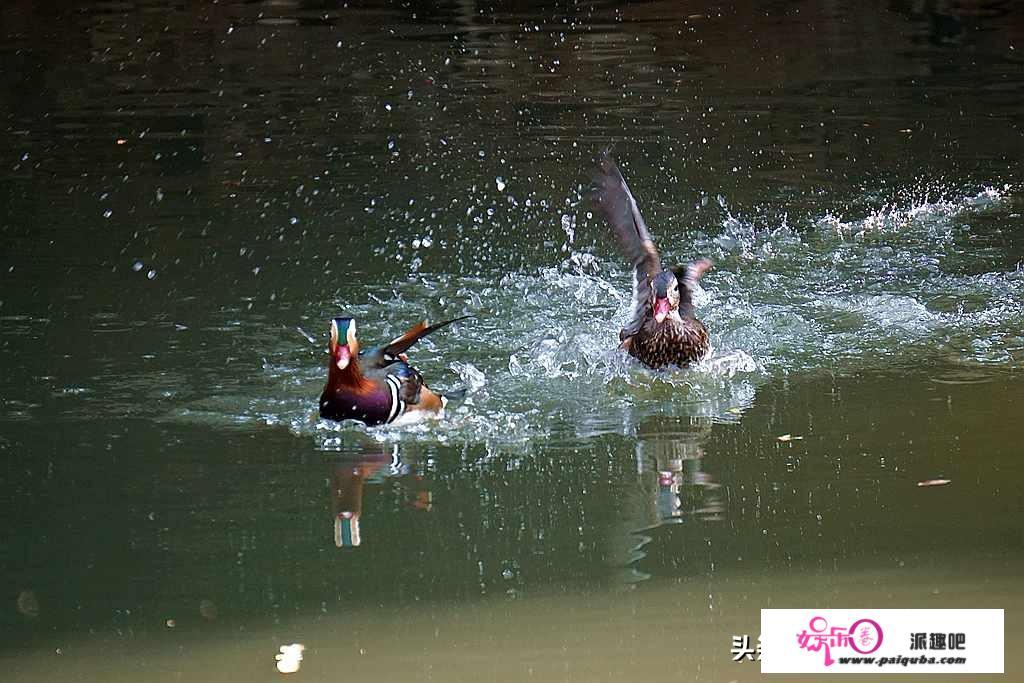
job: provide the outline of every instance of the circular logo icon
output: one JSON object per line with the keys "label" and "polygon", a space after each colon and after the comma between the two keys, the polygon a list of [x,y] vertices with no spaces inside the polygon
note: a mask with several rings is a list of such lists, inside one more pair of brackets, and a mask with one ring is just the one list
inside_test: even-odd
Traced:
{"label": "circular logo icon", "polygon": [[878,650],[883,642],[883,635],[882,630],[879,624],[873,620],[869,619],[860,619],[852,624],[849,630],[851,643],[851,647],[859,653],[864,654],[869,654]]}

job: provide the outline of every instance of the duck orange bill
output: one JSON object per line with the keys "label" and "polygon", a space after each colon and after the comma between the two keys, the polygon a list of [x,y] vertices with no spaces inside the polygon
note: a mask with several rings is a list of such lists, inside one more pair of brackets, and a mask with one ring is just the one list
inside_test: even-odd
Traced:
{"label": "duck orange bill", "polygon": [[656,322],[660,323],[663,322],[670,312],[670,304],[667,298],[659,298],[655,300],[654,307],[654,315]]}

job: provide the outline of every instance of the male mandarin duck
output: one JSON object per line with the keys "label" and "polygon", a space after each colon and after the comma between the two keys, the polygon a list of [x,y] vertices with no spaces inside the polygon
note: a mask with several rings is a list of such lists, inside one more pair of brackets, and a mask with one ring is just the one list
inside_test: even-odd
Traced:
{"label": "male mandarin duck", "polygon": [[368,426],[412,422],[425,417],[442,415],[450,397],[436,393],[424,383],[422,375],[409,364],[405,352],[420,339],[439,329],[468,316],[428,326],[424,321],[409,329],[406,333],[384,345],[360,352],[356,331],[356,324],[353,318],[337,318],[332,321],[330,330],[328,378],[320,399],[320,417],[336,421],[353,420],[362,422]]}
{"label": "male mandarin duck", "polygon": [[709,351],[709,335],[703,323],[695,317],[692,299],[698,280],[713,264],[709,259],[701,259],[682,266],[663,268],[660,257],[635,201],[622,175],[608,152],[602,152],[598,159],[594,180],[594,199],[616,236],[622,250],[634,267],[633,303],[630,320],[620,332],[621,348],[654,370],[670,364],[683,367],[702,358]]}

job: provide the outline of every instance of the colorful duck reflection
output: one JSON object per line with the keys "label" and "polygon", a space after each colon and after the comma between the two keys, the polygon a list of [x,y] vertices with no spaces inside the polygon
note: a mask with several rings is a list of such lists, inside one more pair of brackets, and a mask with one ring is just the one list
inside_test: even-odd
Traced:
{"label": "colorful duck reflection", "polygon": [[375,453],[371,448],[364,454],[342,457],[332,466],[330,479],[331,510],[333,521],[335,546],[339,548],[359,547],[363,541],[361,522],[365,487],[368,483],[371,491],[389,479],[397,479],[407,493],[409,506],[428,513],[432,510],[432,494],[423,473],[416,470],[415,463],[405,463],[399,455],[399,444],[392,444]]}

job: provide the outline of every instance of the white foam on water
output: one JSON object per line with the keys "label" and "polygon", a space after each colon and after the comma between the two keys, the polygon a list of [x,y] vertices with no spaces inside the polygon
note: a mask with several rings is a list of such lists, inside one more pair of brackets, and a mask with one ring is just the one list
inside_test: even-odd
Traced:
{"label": "white foam on water", "polygon": [[368,286],[323,303],[324,321],[341,312],[359,319],[364,346],[387,339],[423,317],[435,320],[465,314],[475,316],[421,341],[409,355],[434,389],[468,388],[467,398],[450,403],[445,418],[398,429],[339,425],[315,418],[316,402],[324,378],[324,360],[293,334],[283,333],[277,347],[269,350],[261,383],[247,388],[258,397],[241,402],[226,395],[178,409],[179,418],[232,423],[282,424],[330,449],[355,432],[376,440],[429,439],[444,443],[482,442],[499,449],[532,440],[622,430],[623,421],[657,408],[657,412],[729,421],[754,401],[758,386],[776,377],[812,371],[882,371],[938,361],[991,367],[1010,366],[1024,358],[1024,270],[962,272],[957,255],[970,247],[969,220],[982,214],[1001,211],[1011,199],[1011,188],[989,188],[954,199],[915,200],[886,205],[855,219],[827,213],[801,228],[788,225],[760,226],[727,213],[718,231],[697,236],[691,249],[716,261],[695,298],[699,315],[711,330],[713,349],[709,357],[685,370],[650,371],[618,351],[618,331],[630,313],[632,276],[620,261],[572,249],[560,263],[527,272],[481,274],[423,273],[382,290]]}

